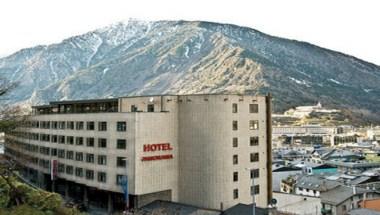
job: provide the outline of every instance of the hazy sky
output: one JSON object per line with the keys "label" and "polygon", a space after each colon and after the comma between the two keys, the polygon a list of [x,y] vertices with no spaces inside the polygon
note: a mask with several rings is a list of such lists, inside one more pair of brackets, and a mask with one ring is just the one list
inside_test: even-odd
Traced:
{"label": "hazy sky", "polygon": [[269,34],[282,37],[310,42],[320,46],[346,53],[380,65],[380,1],[376,0],[265,0],[258,1],[252,0],[147,0],[15,0],[0,0],[0,56],[5,56],[23,48],[44,44],[56,43],[65,38],[92,30],[119,21],[135,18],[145,20],[160,20],[165,19],[176,20],[180,19],[187,20],[202,20],[229,23],[248,26]]}

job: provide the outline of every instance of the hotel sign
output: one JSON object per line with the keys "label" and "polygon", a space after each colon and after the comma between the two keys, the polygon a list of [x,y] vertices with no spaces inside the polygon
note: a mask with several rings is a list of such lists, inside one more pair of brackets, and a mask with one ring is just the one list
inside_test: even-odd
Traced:
{"label": "hotel sign", "polygon": [[[143,151],[145,152],[149,152],[166,151],[172,151],[173,149],[170,143],[159,143],[155,144],[147,144],[143,145]],[[147,161],[162,160],[173,159],[173,154],[165,154],[163,155],[145,156],[143,156],[141,160],[143,161]]]}

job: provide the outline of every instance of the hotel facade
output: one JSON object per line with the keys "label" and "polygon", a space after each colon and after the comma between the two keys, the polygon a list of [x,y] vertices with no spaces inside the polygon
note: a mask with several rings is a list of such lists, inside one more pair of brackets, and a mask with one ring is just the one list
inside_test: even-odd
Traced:
{"label": "hotel facade", "polygon": [[[127,198],[129,207],[139,208],[157,199],[172,201],[208,209],[225,210],[239,203],[251,204],[252,200],[251,192],[255,192],[257,206],[267,207],[272,197],[271,178],[271,105],[270,96],[233,95],[218,95],[170,95],[125,97],[110,99],[52,102],[48,105],[35,106],[25,125],[6,135],[5,154],[16,161],[23,167],[22,176],[41,187],[60,193],[65,196],[83,200],[87,204],[108,208],[109,211],[122,209]],[[255,186],[251,185],[254,177]]]}

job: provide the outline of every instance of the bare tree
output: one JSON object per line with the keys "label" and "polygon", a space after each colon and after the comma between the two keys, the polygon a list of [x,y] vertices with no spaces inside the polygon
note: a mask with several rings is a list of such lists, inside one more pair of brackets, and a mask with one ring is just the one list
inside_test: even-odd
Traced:
{"label": "bare tree", "polygon": [[12,82],[2,77],[0,77],[0,132],[3,132],[11,130],[17,127],[18,124],[23,122],[23,116],[21,108],[20,108],[16,106],[6,104],[6,95],[12,90],[18,86],[18,82]]}

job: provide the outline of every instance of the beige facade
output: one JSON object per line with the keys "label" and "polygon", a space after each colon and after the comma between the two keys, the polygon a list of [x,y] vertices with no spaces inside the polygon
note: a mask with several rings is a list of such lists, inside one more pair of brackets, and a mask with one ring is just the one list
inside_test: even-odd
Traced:
{"label": "beige facade", "polygon": [[[51,173],[51,160],[56,160],[60,165],[57,177],[80,184],[112,192],[123,193],[122,187],[117,183],[119,176],[128,175],[128,188],[129,194],[137,197],[147,195],[151,198],[160,198],[157,193],[165,193],[165,197],[173,201],[211,209],[224,210],[239,203],[252,204],[251,189],[255,189],[257,206],[266,207],[271,197],[270,120],[270,98],[262,96],[236,95],[168,95],[163,96],[125,97],[116,99],[79,101],[53,102],[49,105],[34,107],[34,112],[27,127],[8,135],[9,142],[6,146],[6,153],[28,167],[47,174]],[[30,155],[31,162],[20,159],[20,154]],[[253,175],[255,180],[256,188],[251,188]],[[93,172],[93,177],[87,177],[87,171]],[[138,205],[145,204],[148,200],[144,199]],[[87,158],[88,154],[93,155],[93,160]],[[65,143],[59,143],[63,136]]]}

